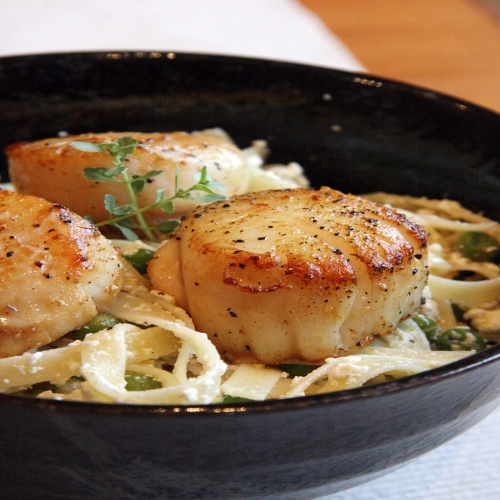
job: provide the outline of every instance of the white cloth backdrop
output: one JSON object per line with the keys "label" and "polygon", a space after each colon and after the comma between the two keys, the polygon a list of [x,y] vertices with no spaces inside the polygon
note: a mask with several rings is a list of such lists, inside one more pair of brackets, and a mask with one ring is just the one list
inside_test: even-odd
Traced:
{"label": "white cloth backdrop", "polygon": [[[158,50],[225,54],[267,58],[307,63],[355,71],[363,70],[362,65],[341,41],[328,31],[321,21],[295,0],[140,0],[88,0],[81,2],[62,0],[5,0],[0,3],[0,56],[34,53],[95,50]],[[365,485],[321,499],[323,500],[498,500],[500,496],[500,409],[481,423],[461,436],[388,475]]]}
{"label": "white cloth backdrop", "polygon": [[17,0],[0,2],[0,56],[27,53],[91,50],[163,50],[267,57],[356,70],[362,69],[361,65],[339,40],[332,36],[320,20],[292,0],[88,0],[81,2],[62,0]]}

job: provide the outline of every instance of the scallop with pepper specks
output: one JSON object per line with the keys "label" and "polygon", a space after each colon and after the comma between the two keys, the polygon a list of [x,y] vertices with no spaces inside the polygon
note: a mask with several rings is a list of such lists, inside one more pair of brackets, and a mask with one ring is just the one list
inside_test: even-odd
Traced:
{"label": "scallop with pepper specks", "polygon": [[122,265],[118,253],[91,223],[62,206],[36,197],[0,190],[0,358],[16,355],[52,342],[68,332],[81,327],[98,313],[105,311],[115,298],[121,286]]}
{"label": "scallop with pepper specks", "polygon": [[159,249],[149,266],[149,272],[154,288],[174,295],[180,305],[190,313],[197,328],[207,333],[221,352],[234,359],[244,359],[250,356],[259,361],[272,364],[294,359],[317,362],[329,357],[346,355],[372,342],[375,334],[388,334],[395,329],[399,321],[415,312],[421,303],[422,290],[426,282],[426,232],[397,211],[362,198],[326,188],[315,190],[300,188],[246,194],[200,207],[185,217],[180,227],[170,240]]}

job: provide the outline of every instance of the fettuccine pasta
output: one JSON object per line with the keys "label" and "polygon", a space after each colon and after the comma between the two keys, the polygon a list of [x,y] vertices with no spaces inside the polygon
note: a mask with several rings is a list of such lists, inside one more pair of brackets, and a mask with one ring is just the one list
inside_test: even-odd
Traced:
{"label": "fettuccine pasta", "polygon": [[[49,337],[54,342],[21,354],[0,358],[0,392],[54,399],[108,403],[181,405],[250,401],[296,397],[350,389],[400,378],[444,365],[463,358],[500,339],[500,227],[497,223],[470,211],[453,201],[374,193],[364,197],[381,204],[396,208],[428,232],[428,266],[430,274],[423,292],[424,302],[416,315],[401,322],[391,334],[377,336],[373,343],[360,341],[354,354],[328,358],[318,366],[291,359],[282,365],[270,366],[245,359],[224,358],[204,332],[197,331],[190,316],[176,304],[174,297],[153,289],[148,277],[135,269],[127,260],[142,251],[153,255],[159,247],[151,242],[114,240],[109,248],[119,248],[122,256],[123,282],[102,320],[79,331]],[[268,150],[266,141],[254,141],[250,147],[240,151],[226,133],[218,128],[187,134],[181,133],[147,136],[148,147],[139,149],[137,158],[155,156],[166,172],[173,168],[168,155],[161,155],[167,141],[175,140],[178,151],[189,146],[190,160],[213,161],[207,148],[221,148],[231,161],[225,163],[226,181],[234,174],[246,180],[247,186],[232,185],[236,193],[308,186],[300,164],[264,165]],[[12,174],[20,170],[34,179],[39,173],[26,158],[37,160],[52,154],[62,173],[64,195],[66,191],[67,166],[59,153],[60,139],[54,139],[55,149],[47,149],[46,140],[31,145],[19,144],[8,148]],[[468,236],[490,242],[482,251],[487,257],[468,254],[457,247],[457,240]],[[73,169],[76,160],[83,169],[89,159],[66,144]],[[86,209],[94,208],[95,202],[78,196]],[[141,171],[150,163],[145,160],[134,165]],[[221,166],[215,161],[211,173],[218,175]],[[415,260],[409,273],[420,273]],[[90,289],[98,291],[101,282],[97,280]],[[84,262],[87,257],[77,254],[76,260]],[[53,195],[53,177],[47,186]],[[40,258],[35,265],[44,267],[44,260]],[[166,267],[178,265],[169,260]],[[226,312],[237,317],[230,307]],[[133,134],[144,141],[143,134]],[[76,201],[70,192],[69,201]],[[63,220],[61,232],[66,228]]]}
{"label": "fettuccine pasta", "polygon": [[[37,397],[107,403],[153,404],[181,405],[296,397],[349,389],[415,374],[461,359],[476,351],[456,349],[437,350],[417,317],[402,321],[392,334],[378,338],[373,344],[347,356],[327,359],[320,366],[304,365],[291,360],[289,365],[305,368],[310,373],[291,375],[286,365],[270,366],[248,363],[228,364],[203,332],[197,332],[187,313],[175,305],[173,298],[150,289],[149,281],[124,260],[125,274],[123,287],[107,313],[119,320],[115,325],[87,335],[81,340],[75,340],[69,335],[49,346],[17,356],[0,359],[0,392],[28,395],[39,386]],[[463,325],[466,337],[470,327],[494,340],[498,338],[500,318],[500,272],[497,264],[490,262],[476,262],[461,255],[454,246],[457,235],[472,231],[488,233],[496,237],[500,236],[499,224],[464,209],[454,202],[409,198],[376,193],[369,198],[398,207],[410,218],[425,227],[430,236],[430,275],[425,293],[426,300],[420,312],[444,329]],[[144,390],[127,387],[127,379],[130,375],[155,381],[155,386]],[[112,241],[125,255],[141,248],[156,249],[141,242]],[[463,272],[474,275],[474,281],[453,279]],[[459,306],[464,316],[458,321],[453,309]]]}

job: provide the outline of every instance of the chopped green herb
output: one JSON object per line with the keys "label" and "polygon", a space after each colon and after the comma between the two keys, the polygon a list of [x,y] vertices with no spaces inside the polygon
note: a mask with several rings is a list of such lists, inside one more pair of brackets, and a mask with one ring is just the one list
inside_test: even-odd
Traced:
{"label": "chopped green herb", "polygon": [[463,233],[456,241],[455,244],[456,249],[464,256],[474,261],[486,261],[490,262],[495,260],[500,254],[500,244],[498,240],[492,236],[486,233],[473,231]]}
{"label": "chopped green herb", "polygon": [[430,343],[434,343],[436,340],[440,333],[440,327],[436,321],[424,315],[420,314],[413,317],[412,318],[419,327],[425,334],[427,338]]}
{"label": "chopped green herb", "polygon": [[132,375],[126,375],[125,378],[126,384],[125,389],[128,391],[144,391],[154,389],[161,388],[162,386],[161,382],[148,375],[136,374]]}
{"label": "chopped green herb", "polygon": [[437,337],[435,344],[438,350],[454,351],[461,350],[468,350],[483,351],[487,346],[485,340],[477,333],[465,327],[456,327],[445,331]]}
{"label": "chopped green herb", "polygon": [[91,333],[95,333],[113,326],[120,321],[111,315],[102,313],[101,313],[98,314],[92,319],[79,329],[71,332],[71,334],[75,340],[83,340],[87,334]]}
{"label": "chopped green herb", "polygon": [[[127,173],[127,168],[124,163],[128,155],[132,154],[138,145],[137,141],[130,137],[121,137],[115,141],[107,143],[93,143],[81,141],[70,142],[71,146],[79,150],[92,153],[103,153],[109,155],[113,159],[112,164],[117,166],[110,168],[84,168],[84,174],[87,179],[96,182],[118,182],[125,186],[130,202],[124,205],[117,205],[116,199],[111,194],[106,194],[104,198],[104,205],[109,214],[107,220],[94,224],[98,227],[109,225],[121,231],[128,240],[134,241],[139,238],[135,230],[142,231],[147,238],[153,241],[157,240],[153,232],[170,233],[177,229],[180,223],[178,219],[168,219],[149,227],[142,214],[152,209],[161,209],[169,216],[174,213],[173,200],[178,199],[190,199],[206,203],[220,200],[225,198],[214,192],[213,189],[224,189],[226,187],[210,180],[205,166],[195,177],[195,184],[186,190],[178,187],[179,168],[176,174],[174,195],[167,198],[163,189],[157,189],[155,203],[139,208],[137,197],[144,189],[148,180],[162,173],[162,170],[153,170],[143,175],[134,175],[130,177]],[[193,191],[201,191],[206,194],[199,196],[193,196]]]}
{"label": "chopped green herb", "polygon": [[146,249],[139,249],[134,254],[128,255],[124,255],[123,257],[132,264],[135,269],[142,274],[146,274],[147,272],[148,262],[154,257],[154,252],[150,250]]}
{"label": "chopped green herb", "polygon": [[253,402],[256,400],[249,399],[247,398],[234,396],[224,395],[222,401],[222,403],[240,403]]}
{"label": "chopped green herb", "polygon": [[455,317],[458,322],[465,323],[466,321],[464,317],[464,312],[465,312],[461,307],[456,304],[451,304],[452,310]]}

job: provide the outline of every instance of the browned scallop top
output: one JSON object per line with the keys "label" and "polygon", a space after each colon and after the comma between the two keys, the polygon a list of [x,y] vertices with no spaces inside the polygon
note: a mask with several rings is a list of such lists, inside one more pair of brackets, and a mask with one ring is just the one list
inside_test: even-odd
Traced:
{"label": "browned scallop top", "polygon": [[141,151],[158,153],[166,155],[178,154],[188,158],[190,154],[195,155],[199,150],[208,148],[213,145],[222,145],[226,147],[230,147],[235,151],[239,151],[236,146],[229,144],[226,140],[212,136],[196,135],[178,131],[169,133],[153,132],[155,133],[126,132],[87,133],[79,135],[44,139],[31,142],[18,142],[5,147],[5,152],[10,158],[31,155],[43,165],[58,162],[60,156],[78,158],[83,155],[90,159],[95,157],[96,153],[83,153],[69,145],[73,141],[82,141],[99,144],[110,143],[124,137],[133,137],[138,143],[138,155]]}
{"label": "browned scallop top", "polygon": [[169,241],[159,249],[149,266],[149,274],[154,288],[173,295],[191,315],[196,327],[207,334],[220,351],[236,360],[251,356],[261,362],[274,364],[295,358],[315,362],[334,356],[342,356],[372,342],[375,334],[385,335],[393,331],[401,319],[414,313],[421,304],[421,294],[427,278],[426,257],[426,235],[424,230],[396,211],[367,200],[324,187],[317,191],[305,188],[257,192],[232,197],[227,200],[199,207],[181,220],[181,225]]}
{"label": "browned scallop top", "polygon": [[[125,205],[131,202],[126,187],[120,182],[94,182],[86,177],[85,168],[111,168],[115,166],[112,157],[102,152],[89,152],[73,148],[72,143],[76,141],[91,143],[108,144],[127,136],[137,141],[137,147],[124,160],[128,176],[156,174],[149,178],[143,189],[137,196],[137,203],[141,208],[155,203],[158,190],[163,190],[167,198],[174,195],[176,187],[188,189],[195,183],[195,178],[204,167],[212,180],[225,186],[227,195],[244,193],[251,178],[242,151],[229,140],[206,133],[173,132],[169,133],[108,132],[96,134],[92,133],[13,144],[4,149],[8,160],[10,178],[17,192],[40,197],[64,205],[77,214],[90,217],[97,223],[107,220],[109,215],[103,203],[104,195],[112,195],[116,200],[117,205]],[[170,216],[159,208],[145,211],[144,217],[152,227]],[[176,199],[174,203],[176,215],[185,213],[195,207],[197,202],[186,199]]]}
{"label": "browned scallop top", "polygon": [[[223,201],[200,207],[184,219],[180,231],[173,237],[188,238],[190,247],[202,247],[202,253],[223,252],[228,262],[224,277],[226,284],[238,284],[248,291],[269,291],[303,281],[307,283],[319,279],[325,279],[340,283],[356,282],[356,276],[349,264],[354,258],[361,261],[372,276],[393,273],[399,269],[404,269],[426,246],[427,239],[425,231],[402,214],[389,208],[356,196],[323,187],[319,191],[303,188],[291,190],[267,191],[242,195]],[[268,282],[252,284],[251,276],[265,269],[268,273]],[[287,259],[279,258],[286,253]],[[273,273],[272,268],[280,267]],[[280,273],[279,281],[275,273]]]}
{"label": "browned scallop top", "polygon": [[78,217],[78,223],[74,223],[75,215],[64,207],[39,198],[21,195],[0,189],[0,270],[3,275],[21,264],[43,274],[46,279],[63,279],[69,281],[77,281],[82,272],[92,268],[92,262],[89,258],[89,241],[99,238],[99,233],[93,224]]}
{"label": "browned scallop top", "polygon": [[121,286],[121,264],[118,253],[91,223],[62,206],[37,197],[0,190],[0,358],[21,354],[49,343],[75,329],[79,328],[98,313],[104,311],[115,298]]}

